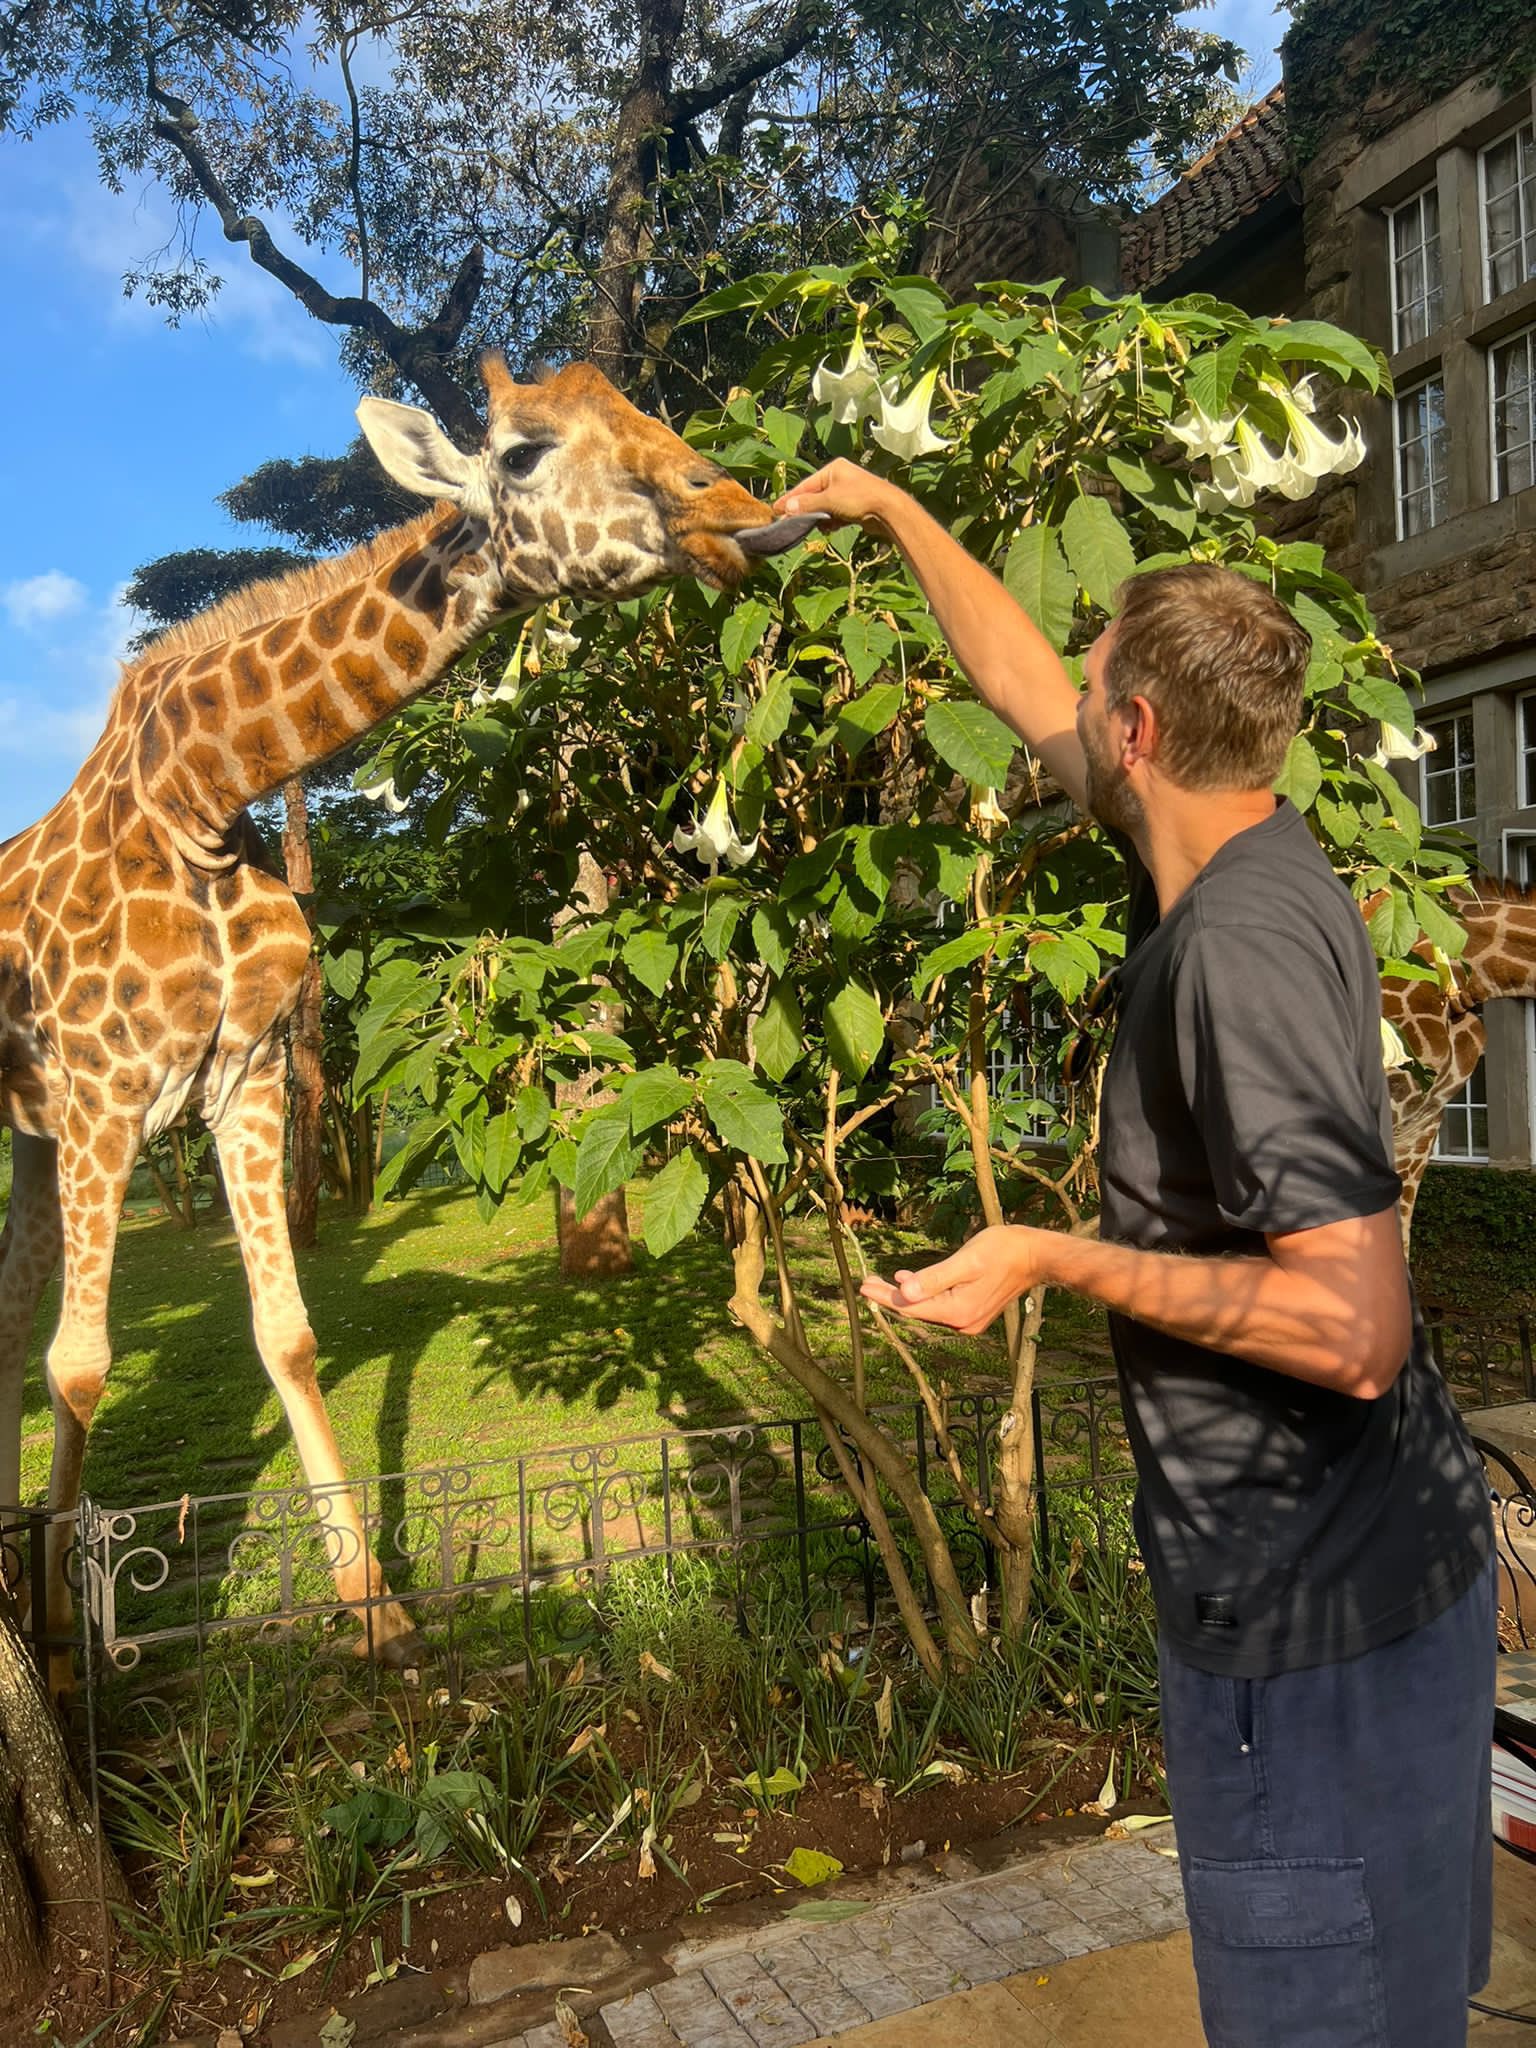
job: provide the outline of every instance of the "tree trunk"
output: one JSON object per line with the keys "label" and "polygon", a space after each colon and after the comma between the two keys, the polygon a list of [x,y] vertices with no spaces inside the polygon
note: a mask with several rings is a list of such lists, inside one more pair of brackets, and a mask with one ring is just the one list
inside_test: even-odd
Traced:
{"label": "tree trunk", "polygon": [[184,1227],[190,1230],[196,1227],[195,1188],[187,1167],[184,1129],[179,1127],[171,1130],[169,1134],[177,1194]]}
{"label": "tree trunk", "polygon": [[604,230],[589,330],[590,359],[620,385],[641,348],[645,262],[651,246],[653,190],[671,109],[674,62],[684,23],[686,0],[648,0],[641,13],[637,59],[633,77],[619,107],[604,214]]}
{"label": "tree trunk", "polygon": [[62,1734],[37,1671],[4,1603],[0,1603],[0,2006],[34,2018],[51,1942],[70,1937],[83,1944],[96,1938],[96,1900],[104,1886],[109,1901],[127,1904],[127,1889],[114,1858],[98,1837],[88,1799],[72,1768]]}
{"label": "tree trunk", "polygon": [[146,1151],[144,1160],[162,1203],[168,1216],[178,1228],[186,1228],[185,1218],[176,1193],[151,1155]]}
{"label": "tree trunk", "polygon": [[[324,1081],[322,1058],[322,975],[319,961],[312,949],[305,966],[298,1002],[289,1024],[291,1177],[287,1195],[287,1221],[294,1249],[307,1249],[316,1243],[321,1166]],[[294,776],[282,784],[285,817],[282,843],[288,886],[302,899],[313,891],[313,868],[303,778]]]}

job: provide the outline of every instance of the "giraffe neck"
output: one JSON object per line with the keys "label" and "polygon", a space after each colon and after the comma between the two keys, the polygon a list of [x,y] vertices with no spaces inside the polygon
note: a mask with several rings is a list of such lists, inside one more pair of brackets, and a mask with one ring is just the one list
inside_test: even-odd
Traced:
{"label": "giraffe neck", "polygon": [[218,858],[240,813],[287,779],[327,759],[426,689],[494,620],[520,608],[491,566],[485,525],[451,507],[441,507],[351,554],[229,603],[156,644],[123,683],[112,722],[132,728],[130,771],[144,809],[163,818],[190,857]]}
{"label": "giraffe neck", "polygon": [[1467,929],[1467,945],[1460,963],[1466,993],[1477,1004],[1495,997],[1536,997],[1536,891],[1527,891],[1481,902],[1461,901],[1456,907]]}

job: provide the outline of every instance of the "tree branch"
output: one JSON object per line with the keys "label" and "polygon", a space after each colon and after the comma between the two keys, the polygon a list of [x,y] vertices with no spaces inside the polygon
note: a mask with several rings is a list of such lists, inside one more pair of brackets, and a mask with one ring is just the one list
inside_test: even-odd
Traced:
{"label": "tree branch", "polygon": [[823,10],[818,0],[807,0],[795,10],[782,33],[773,41],[721,68],[709,79],[672,96],[668,108],[668,127],[692,121],[741,93],[801,54],[820,24]]}
{"label": "tree branch", "polygon": [[457,342],[473,310],[483,282],[484,257],[478,244],[465,255],[437,318],[413,331],[401,328],[373,300],[333,294],[277,246],[263,220],[241,212],[201,145],[198,116],[186,102],[163,89],[150,77],[150,97],[164,112],[154,120],[154,134],[180,154],[201,194],[218,215],[226,240],[246,243],[253,261],[286,287],[313,317],[325,324],[354,329],[374,339],[402,376],[415,386],[450,432],[469,445],[477,444],[484,432],[478,413],[441,358]]}

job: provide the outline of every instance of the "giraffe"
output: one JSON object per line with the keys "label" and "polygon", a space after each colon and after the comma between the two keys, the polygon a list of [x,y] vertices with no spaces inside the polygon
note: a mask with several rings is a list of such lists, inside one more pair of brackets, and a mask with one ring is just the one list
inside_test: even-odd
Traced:
{"label": "giraffe", "polygon": [[[595,368],[578,364],[523,386],[494,353],[481,361],[490,423],[477,453],[460,452],[425,411],[370,396],[357,407],[361,427],[382,467],[432,508],[350,554],[244,590],[157,639],[122,673],[102,736],[64,797],[35,825],[0,848],[0,1114],[13,1130],[14,1186],[0,1248],[0,1505],[19,1503],[23,1364],[40,1293],[62,1255],[61,1313],[46,1359],[55,1430],[48,1507],[67,1513],[78,1500],[85,1440],[109,1370],[108,1293],[121,1201],[142,1143],[195,1105],[213,1131],[251,1298],[255,1346],[284,1406],[308,1483],[324,1506],[327,1550],[340,1602],[361,1615],[364,1648],[396,1668],[419,1661],[421,1640],[372,1559],[316,1380],[316,1342],[298,1287],[283,1204],[283,1029],[296,1000],[311,937],[295,897],[265,866],[246,808],[289,777],[327,758],[426,689],[489,625],[559,594],[614,601],[689,573],[718,588],[735,587],[758,557],[792,546],[814,522],[777,520],[740,485],[626,401]],[[65,1522],[52,1524],[45,1563],[50,1624],[70,1615]],[[68,1654],[54,1653],[49,1674],[56,1692],[70,1685]]]}
{"label": "giraffe", "polygon": [[1405,1248],[1408,1244],[1416,1196],[1434,1148],[1445,1106],[1473,1074],[1487,1039],[1481,1007],[1491,998],[1536,998],[1536,889],[1479,876],[1468,888],[1452,893],[1451,906],[1467,931],[1466,945],[1447,990],[1440,982],[1391,980],[1383,983],[1383,1015],[1400,1036],[1413,1064],[1390,1073],[1397,1169],[1404,1184],[1400,1210]]}

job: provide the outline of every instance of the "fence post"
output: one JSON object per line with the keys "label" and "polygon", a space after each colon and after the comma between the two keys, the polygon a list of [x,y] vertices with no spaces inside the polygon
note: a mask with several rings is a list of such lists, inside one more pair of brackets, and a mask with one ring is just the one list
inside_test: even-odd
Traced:
{"label": "fence post", "polygon": [[1521,1355],[1523,1394],[1527,1401],[1536,1400],[1536,1365],[1533,1360],[1530,1316],[1522,1311],[1517,1318],[1517,1324]]}
{"label": "fence post", "polygon": [[1049,1557],[1050,1533],[1046,1486],[1046,1471],[1044,1457],[1044,1442],[1043,1408],[1039,1387],[1037,1383],[1031,1390],[1031,1408],[1035,1470],[1035,1490],[1042,1556],[1043,1561]]}

